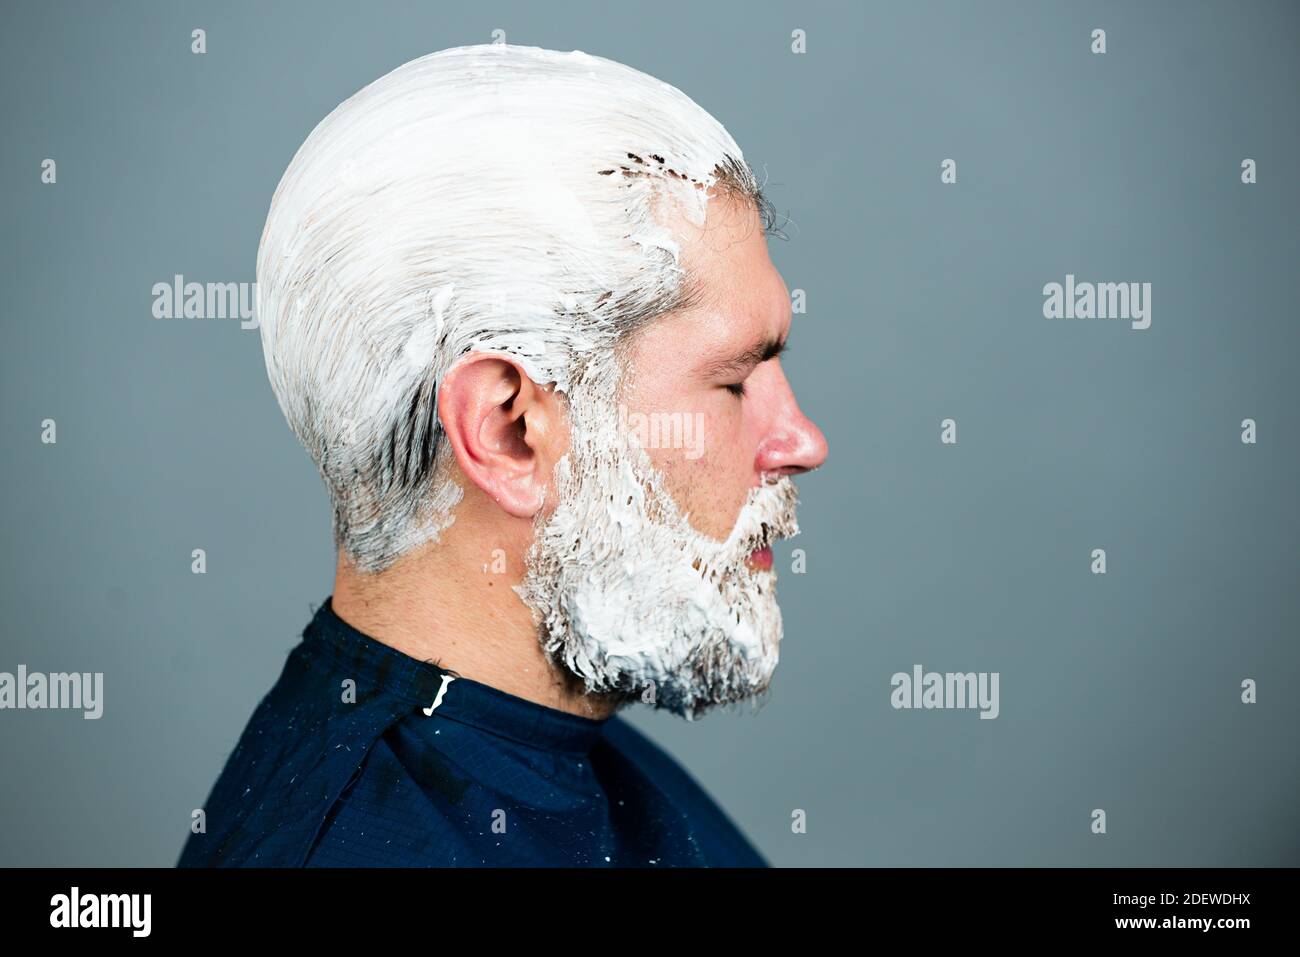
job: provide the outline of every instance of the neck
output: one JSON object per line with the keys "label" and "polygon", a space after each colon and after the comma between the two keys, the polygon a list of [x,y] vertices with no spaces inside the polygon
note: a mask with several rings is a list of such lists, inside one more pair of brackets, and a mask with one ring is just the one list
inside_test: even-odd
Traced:
{"label": "neck", "polygon": [[613,714],[618,705],[614,695],[587,694],[580,679],[547,660],[529,610],[510,587],[519,583],[519,573],[509,574],[521,561],[507,562],[507,571],[493,570],[492,550],[481,547],[486,539],[454,523],[437,543],[416,549],[380,573],[362,573],[340,552],[332,600],[334,612],[355,629],[410,656],[532,702],[588,718],[601,719]]}

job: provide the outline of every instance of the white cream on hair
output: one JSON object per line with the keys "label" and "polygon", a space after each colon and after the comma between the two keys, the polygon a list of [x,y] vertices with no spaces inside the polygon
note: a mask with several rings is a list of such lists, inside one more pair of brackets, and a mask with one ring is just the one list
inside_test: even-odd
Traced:
{"label": "white cream on hair", "polygon": [[703,223],[709,189],[719,185],[754,198],[759,188],[736,143],[717,121],[676,88],[621,64],[583,53],[494,44],[449,49],[409,62],[357,92],[328,115],[301,145],[275,192],[259,249],[257,311],[270,381],[291,428],[315,460],[333,501],[336,540],[362,571],[378,571],[445,528],[461,492],[447,477],[449,450],[437,418],[437,387],[457,359],[473,350],[509,353],[538,384],[553,383],[571,399],[586,387],[610,396],[613,348],[621,336],[682,303],[688,291],[677,245],[663,224],[662,203],[672,203],[694,222]]}

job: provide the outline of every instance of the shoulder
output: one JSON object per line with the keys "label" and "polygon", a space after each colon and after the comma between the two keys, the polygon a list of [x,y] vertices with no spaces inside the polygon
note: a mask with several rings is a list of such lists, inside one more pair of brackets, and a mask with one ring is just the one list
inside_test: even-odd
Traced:
{"label": "shoulder", "polygon": [[313,654],[308,645],[299,644],[290,654],[279,677],[253,713],[204,804],[202,833],[190,833],[177,865],[181,867],[243,866],[302,866],[333,805],[358,776],[373,744],[410,706],[406,702],[368,687],[356,687],[350,698],[343,683],[345,676],[331,659]]}
{"label": "shoulder", "polygon": [[605,743],[637,768],[646,779],[645,786],[656,788],[689,819],[693,833],[714,866],[767,867],[768,863],[722,808],[695,778],[677,760],[621,716],[615,715],[606,722],[602,737]]}

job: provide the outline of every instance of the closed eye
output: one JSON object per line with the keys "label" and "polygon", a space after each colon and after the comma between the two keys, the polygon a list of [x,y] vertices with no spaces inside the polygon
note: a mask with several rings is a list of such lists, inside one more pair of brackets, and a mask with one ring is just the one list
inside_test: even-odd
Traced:
{"label": "closed eye", "polygon": [[[774,347],[770,348],[765,356],[759,359],[755,366],[759,365],[789,351],[785,343],[783,342]],[[744,380],[724,385],[725,389],[737,397],[744,397],[746,394]]]}

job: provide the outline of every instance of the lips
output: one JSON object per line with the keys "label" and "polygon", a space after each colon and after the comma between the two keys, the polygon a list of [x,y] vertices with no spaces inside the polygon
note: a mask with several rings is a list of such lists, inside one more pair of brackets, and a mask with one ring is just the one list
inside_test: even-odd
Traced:
{"label": "lips", "polygon": [[773,563],[773,554],[770,546],[766,546],[755,550],[748,556],[748,563],[754,567],[763,570],[771,570]]}

